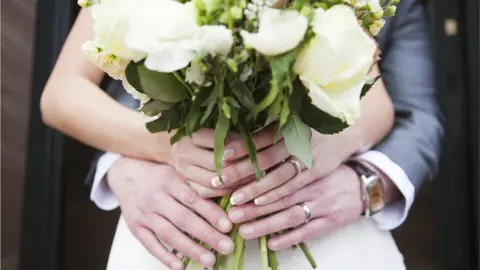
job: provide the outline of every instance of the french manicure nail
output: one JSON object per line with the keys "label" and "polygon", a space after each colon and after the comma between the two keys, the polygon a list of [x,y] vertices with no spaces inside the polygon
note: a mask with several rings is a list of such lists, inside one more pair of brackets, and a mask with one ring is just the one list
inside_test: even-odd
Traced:
{"label": "french manicure nail", "polygon": [[260,196],[262,197],[257,197],[259,198],[254,199],[254,203],[257,205],[262,205],[266,204],[267,198],[264,196]]}
{"label": "french manicure nail", "polygon": [[234,246],[232,242],[232,241],[225,240],[221,240],[219,244],[219,248],[222,253],[226,254],[230,254],[234,250]]}
{"label": "french manicure nail", "polygon": [[243,211],[239,210],[234,210],[229,213],[229,216],[233,222],[237,222],[241,221],[241,220],[244,216],[244,215]]}
{"label": "french manicure nail", "polygon": [[212,266],[214,264],[215,258],[212,254],[202,254],[200,257],[200,263],[204,266]]}
{"label": "french manicure nail", "polygon": [[218,175],[214,176],[211,180],[211,183],[213,187],[218,187],[223,185],[223,181],[221,180],[225,181],[225,179],[223,175],[222,174],[222,180],[219,176]]}
{"label": "french manicure nail", "polygon": [[241,193],[236,193],[238,194],[233,194],[230,199],[230,201],[232,205],[236,205],[242,202],[243,202],[244,199],[244,195]]}
{"label": "french manicure nail", "polygon": [[247,236],[252,235],[254,231],[254,227],[251,225],[245,225],[240,228],[240,233],[243,235]]}
{"label": "french manicure nail", "polygon": [[222,230],[227,231],[228,231],[231,229],[231,225],[232,226],[230,221],[228,220],[230,219],[225,218],[221,218],[219,221],[219,226]]}
{"label": "french manicure nail", "polygon": [[224,162],[226,160],[232,159],[230,158],[234,157],[234,150],[230,148],[228,150],[227,148],[224,152],[223,157]]}
{"label": "french manicure nail", "polygon": [[177,262],[173,262],[171,265],[171,267],[172,269],[181,270],[183,267],[184,266],[183,263]]}

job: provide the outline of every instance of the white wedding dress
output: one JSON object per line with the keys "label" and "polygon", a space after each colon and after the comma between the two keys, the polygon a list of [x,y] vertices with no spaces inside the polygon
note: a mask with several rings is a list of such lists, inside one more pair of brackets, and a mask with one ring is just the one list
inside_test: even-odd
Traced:
{"label": "white wedding dress", "polygon": [[[378,230],[373,221],[362,218],[355,223],[324,236],[320,236],[313,240],[306,242],[317,263],[317,269],[322,270],[402,270],[406,269],[403,259],[390,232]],[[164,270],[169,269],[150,254],[130,232],[122,216],[118,224],[114,240],[111,249],[107,270]],[[304,270],[312,269],[300,249],[289,248],[277,253],[280,270]],[[261,270],[260,252],[257,240],[246,241],[246,248],[244,270]]]}

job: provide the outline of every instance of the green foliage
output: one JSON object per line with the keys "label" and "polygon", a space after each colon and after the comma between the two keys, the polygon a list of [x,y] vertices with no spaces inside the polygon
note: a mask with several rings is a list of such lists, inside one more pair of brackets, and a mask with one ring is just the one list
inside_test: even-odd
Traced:
{"label": "green foliage", "polygon": [[195,97],[195,98],[191,106],[187,116],[185,120],[185,125],[187,134],[191,136],[200,126],[202,114],[201,113],[201,107],[205,102],[209,98],[211,90],[210,88],[203,88]]}
{"label": "green foliage", "polygon": [[290,154],[296,157],[302,162],[310,169],[312,168],[313,164],[313,158],[310,145],[311,133],[310,127],[303,122],[297,114],[291,114],[288,121],[282,129],[282,134],[284,138],[286,146]]}
{"label": "green foliage", "polygon": [[175,104],[163,102],[158,100],[150,100],[149,102],[144,105],[141,109],[141,113],[142,112],[147,116],[152,117],[158,115],[163,111],[167,110],[173,107],[174,105]]}
{"label": "green foliage", "polygon": [[214,153],[215,165],[217,173],[220,178],[220,181],[222,181],[221,176],[222,164],[224,152],[225,144],[225,140],[230,127],[230,121],[224,114],[219,111],[219,118],[215,128],[214,137]]}
{"label": "green foliage", "polygon": [[377,80],[381,78],[381,76],[380,75],[368,80],[363,87],[361,93],[361,97],[365,96],[368,92],[373,86],[377,81]]}
{"label": "green foliage", "polygon": [[334,134],[339,133],[348,127],[348,124],[340,119],[332,116],[322,111],[316,107],[308,101],[303,103],[303,104],[300,116],[303,122],[318,132],[324,134]]}
{"label": "green foliage", "polygon": [[188,97],[188,90],[180,80],[172,73],[162,73],[150,70],[144,66],[143,61],[136,63],[132,61],[127,67],[126,72],[127,81],[138,91],[147,95],[153,99],[169,103],[176,103]]}
{"label": "green foliage", "polygon": [[164,132],[165,131],[169,132],[173,129],[176,129],[180,127],[183,118],[181,113],[177,107],[174,107],[168,110],[162,111],[161,116],[157,119],[146,124],[147,129],[152,133]]}
{"label": "green foliage", "polygon": [[258,181],[262,178],[262,173],[259,167],[257,156],[257,152],[255,144],[252,135],[245,122],[242,118],[239,119],[239,123],[238,125],[244,141],[246,147],[249,155],[249,157],[254,168],[256,179]]}

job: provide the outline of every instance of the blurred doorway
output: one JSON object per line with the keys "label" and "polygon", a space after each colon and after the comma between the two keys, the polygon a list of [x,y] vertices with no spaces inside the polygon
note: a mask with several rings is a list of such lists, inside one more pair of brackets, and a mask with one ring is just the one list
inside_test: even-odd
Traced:
{"label": "blurred doorway", "polygon": [[36,7],[36,0],[7,0],[2,2],[1,15],[2,20],[1,27],[1,56],[2,60],[1,69],[1,90],[2,94],[1,119],[2,127],[1,158],[2,162],[1,171],[2,187],[1,191],[2,205],[2,222],[1,231],[2,239],[1,262],[3,270],[14,270],[18,269],[20,249],[21,225],[23,209],[24,181],[26,168],[25,163],[26,159],[28,134],[31,88],[31,73],[33,65],[34,38]]}

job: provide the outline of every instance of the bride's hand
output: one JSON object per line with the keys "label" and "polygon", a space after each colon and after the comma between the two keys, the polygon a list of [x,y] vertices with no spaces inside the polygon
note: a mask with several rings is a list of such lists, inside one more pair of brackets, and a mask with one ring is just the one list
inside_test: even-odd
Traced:
{"label": "bride's hand", "polygon": [[131,232],[146,248],[149,252],[167,266],[173,269],[183,269],[183,262],[176,256],[167,250],[163,244],[170,246],[205,267],[212,267],[216,261],[213,253],[191,240],[188,234],[224,254],[230,254],[234,248],[232,240],[224,234],[231,230],[232,225],[223,210],[211,200],[201,198],[192,188],[179,178],[175,170],[169,165],[158,164],[124,157],[114,163],[107,176],[107,182],[120,202],[122,213]]}
{"label": "bride's hand", "polygon": [[[172,147],[170,164],[186,179],[208,188],[223,188],[234,187],[253,181],[254,169],[248,156],[248,153],[240,136],[236,134],[231,134],[227,139],[223,161],[222,178],[223,184],[218,177],[215,169],[213,148],[214,146],[214,129],[201,129],[193,134],[192,137],[185,137]],[[289,155],[282,140],[273,146],[276,128],[272,127],[260,132],[253,139],[258,150],[263,149],[257,154],[260,170],[267,170],[273,167],[289,156]]]}
{"label": "bride's hand", "polygon": [[[242,223],[263,216],[273,214],[268,217],[242,225],[239,231],[243,239],[252,239],[289,229],[294,229],[286,233],[272,237],[268,243],[268,247],[273,250],[283,249],[313,238],[321,234],[326,234],[335,229],[340,228],[358,219],[364,210],[364,205],[361,199],[360,181],[356,173],[348,167],[342,165],[327,177],[313,182],[286,197],[280,200],[270,204],[259,206],[252,203],[232,208],[229,213],[230,219],[236,223]],[[306,213],[300,203],[305,203],[311,212],[310,221],[306,222]]]}

